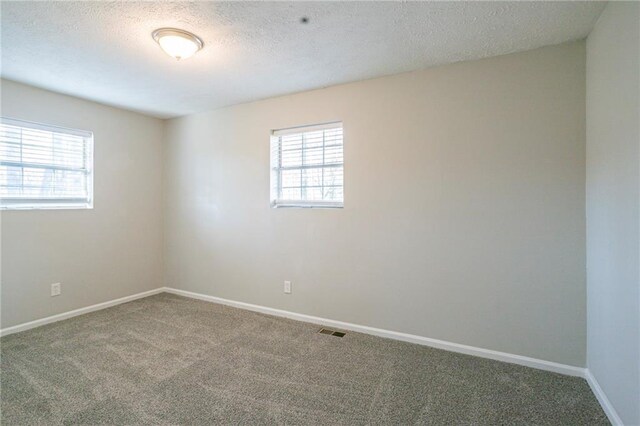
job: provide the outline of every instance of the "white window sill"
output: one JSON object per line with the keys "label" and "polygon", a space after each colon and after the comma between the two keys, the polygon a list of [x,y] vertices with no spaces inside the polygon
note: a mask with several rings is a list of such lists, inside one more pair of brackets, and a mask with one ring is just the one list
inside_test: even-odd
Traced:
{"label": "white window sill", "polygon": [[323,202],[309,203],[311,202],[272,202],[271,207],[276,209],[279,208],[311,208],[334,209],[340,209],[344,208],[344,203],[338,202],[331,203]]}
{"label": "white window sill", "polygon": [[93,205],[81,204],[83,205],[58,204],[60,205],[52,204],[44,204],[42,205],[0,205],[0,211],[19,211],[42,210],[89,210],[93,209]]}

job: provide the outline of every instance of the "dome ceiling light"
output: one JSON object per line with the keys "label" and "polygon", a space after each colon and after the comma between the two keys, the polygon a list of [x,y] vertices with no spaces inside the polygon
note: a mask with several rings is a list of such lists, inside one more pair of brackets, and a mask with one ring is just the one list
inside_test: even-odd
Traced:
{"label": "dome ceiling light", "polygon": [[191,33],[183,30],[172,28],[161,28],[156,30],[152,33],[152,37],[167,54],[177,60],[186,59],[194,54],[204,46],[202,39]]}

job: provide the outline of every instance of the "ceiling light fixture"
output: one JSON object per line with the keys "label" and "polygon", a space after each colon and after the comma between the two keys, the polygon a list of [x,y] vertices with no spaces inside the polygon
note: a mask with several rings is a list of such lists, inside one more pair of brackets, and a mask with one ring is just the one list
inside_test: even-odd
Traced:
{"label": "ceiling light fixture", "polygon": [[191,33],[183,30],[172,28],[161,28],[156,30],[152,34],[153,38],[167,54],[173,57],[177,60],[186,59],[194,54],[204,46],[202,39]]}

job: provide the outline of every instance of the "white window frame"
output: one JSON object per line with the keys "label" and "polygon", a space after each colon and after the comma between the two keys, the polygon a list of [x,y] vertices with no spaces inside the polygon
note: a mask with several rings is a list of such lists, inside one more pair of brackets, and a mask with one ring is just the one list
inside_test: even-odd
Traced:
{"label": "white window frame", "polygon": [[[28,129],[39,130],[61,134],[76,136],[84,138],[84,168],[70,167],[68,170],[83,171],[86,175],[86,197],[36,197],[32,198],[22,197],[0,197],[0,210],[24,210],[47,209],[93,209],[93,145],[94,141],[92,132],[39,123],[6,117],[0,117],[0,123],[8,125]],[[22,167],[29,166],[35,168],[62,170],[67,170],[64,166],[52,164],[28,163],[21,161],[13,161],[5,160],[0,155],[0,166]],[[21,146],[23,142],[21,138]]]}
{"label": "white window frame", "polygon": [[[335,208],[339,209],[344,207],[344,129],[342,121],[337,121],[319,124],[299,126],[273,130],[271,132],[270,144],[271,148],[270,160],[271,164],[271,191],[270,204],[272,208]],[[290,200],[281,198],[280,195],[282,190],[281,179],[281,172],[286,169],[279,164],[281,153],[281,144],[280,137],[285,135],[300,134],[313,131],[337,129],[338,128],[343,130],[341,145],[342,145],[342,162],[329,165],[326,163],[307,167],[303,165],[298,167],[294,165],[291,169],[302,169],[311,167],[318,168],[338,167],[342,168],[343,174],[342,186],[342,201],[316,200]]]}

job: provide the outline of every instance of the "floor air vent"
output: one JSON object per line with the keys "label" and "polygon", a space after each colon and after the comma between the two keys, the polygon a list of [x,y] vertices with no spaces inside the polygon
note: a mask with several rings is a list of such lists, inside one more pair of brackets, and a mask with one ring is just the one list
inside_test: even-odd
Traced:
{"label": "floor air vent", "polygon": [[347,333],[332,330],[325,328],[321,328],[318,332],[318,333],[323,334],[330,335],[338,337],[343,337]]}

